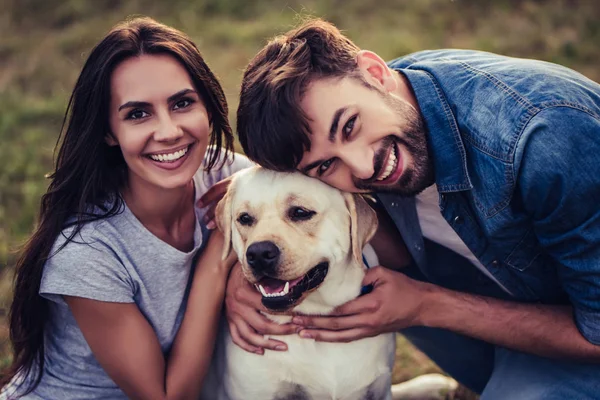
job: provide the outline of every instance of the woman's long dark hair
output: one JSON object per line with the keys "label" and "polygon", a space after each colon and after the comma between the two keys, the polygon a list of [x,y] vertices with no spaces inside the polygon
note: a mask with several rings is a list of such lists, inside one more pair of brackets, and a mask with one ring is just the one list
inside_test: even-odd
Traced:
{"label": "woman's long dark hair", "polygon": [[[13,349],[13,363],[0,377],[0,388],[18,374],[26,378],[25,393],[33,391],[41,380],[44,367],[44,328],[48,318],[48,303],[39,294],[44,264],[49,257],[56,239],[66,226],[75,226],[66,243],[74,237],[85,223],[115,215],[121,209],[122,201],[118,193],[127,178],[126,165],[119,148],[107,146],[104,139],[110,131],[109,124],[110,82],[112,72],[117,65],[126,59],[144,54],[170,54],[185,67],[211,118],[212,133],[210,144],[216,147],[207,163],[207,169],[214,167],[220,157],[220,150],[224,146],[226,154],[233,149],[233,137],[228,120],[228,111],[225,96],[219,83],[204,61],[198,49],[185,34],[148,18],[137,18],[115,26],[91,52],[76,83],[68,104],[57,146],[56,166],[48,190],[41,200],[39,223],[32,236],[26,244],[16,266],[14,297],[10,312],[10,337]],[[90,214],[90,205],[100,208],[103,212]]]}

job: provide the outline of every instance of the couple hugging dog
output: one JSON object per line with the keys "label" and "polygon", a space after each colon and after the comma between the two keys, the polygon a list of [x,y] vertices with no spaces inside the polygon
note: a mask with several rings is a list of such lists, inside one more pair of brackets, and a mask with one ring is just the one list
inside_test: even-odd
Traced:
{"label": "couple hugging dog", "polygon": [[[345,192],[373,194],[380,223],[371,244],[383,268],[365,269],[359,252],[374,230],[372,213],[360,199],[311,182],[301,191],[300,175],[274,179],[252,170],[237,177],[219,209],[222,232],[207,236],[194,202],[205,191],[204,178],[226,178],[232,171],[219,162],[222,144],[231,151],[233,140],[222,89],[186,35],[148,20],[136,20],[112,30],[90,55],[76,85],[52,183],[42,202],[40,224],[19,259],[10,327],[14,356],[8,374],[0,378],[28,398],[196,398],[208,365],[224,294],[231,331],[223,347],[227,365],[223,395],[246,399],[337,398],[388,398],[392,341],[389,332],[400,331],[450,375],[486,399],[595,399],[600,389],[600,209],[600,85],[571,70],[549,63],[466,50],[421,51],[387,63],[374,53],[359,48],[330,24],[314,20],[270,42],[250,63],[243,77],[237,121],[238,137],[248,158],[275,171],[298,171]],[[299,336],[286,336],[288,352],[247,355],[236,347],[277,350],[272,334],[295,334],[300,327]],[[220,261],[223,244],[233,247],[243,267]],[[349,300],[350,315],[318,316]],[[291,325],[282,310],[312,314],[293,317]],[[360,297],[361,283],[374,283],[372,291]],[[214,151],[206,158],[209,141]]]}

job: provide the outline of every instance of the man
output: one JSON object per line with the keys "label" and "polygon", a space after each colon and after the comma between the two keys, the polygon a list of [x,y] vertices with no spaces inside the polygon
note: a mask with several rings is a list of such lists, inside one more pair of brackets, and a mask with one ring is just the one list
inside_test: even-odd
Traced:
{"label": "man", "polygon": [[[239,139],[247,155],[263,166],[283,171],[298,170],[345,191],[374,193],[382,227],[372,242],[384,267],[369,270],[364,283],[373,285],[373,291],[345,305],[333,317],[296,317],[292,326],[277,327],[261,318],[259,296],[232,274],[227,301],[228,315],[236,343],[253,352],[284,345],[262,336],[299,331],[301,336],[328,341],[348,341],[389,331],[400,331],[456,379],[489,399],[598,398],[600,383],[600,86],[571,70],[550,63],[505,57],[483,52],[450,50],[418,52],[386,64],[377,54],[361,50],[330,24],[316,19],[271,41],[250,63],[244,75],[238,114]],[[406,265],[406,251],[413,262]]]}

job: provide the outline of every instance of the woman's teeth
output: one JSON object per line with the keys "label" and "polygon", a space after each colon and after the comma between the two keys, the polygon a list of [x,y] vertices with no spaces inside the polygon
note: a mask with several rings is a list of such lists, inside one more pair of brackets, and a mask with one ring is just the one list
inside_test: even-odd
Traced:
{"label": "woman's teeth", "polygon": [[397,157],[396,153],[397,149],[395,143],[392,148],[392,150],[388,158],[387,163],[383,172],[383,173],[375,180],[380,181],[387,179],[390,175],[396,168],[397,164]]}
{"label": "woman's teeth", "polygon": [[172,153],[156,154],[149,155],[150,158],[155,161],[162,162],[172,162],[176,161],[184,156],[187,152],[189,148],[189,145],[188,147]]}

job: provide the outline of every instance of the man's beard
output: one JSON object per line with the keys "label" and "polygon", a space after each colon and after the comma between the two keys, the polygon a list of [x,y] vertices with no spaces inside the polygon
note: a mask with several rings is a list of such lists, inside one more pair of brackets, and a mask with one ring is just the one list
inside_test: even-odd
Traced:
{"label": "man's beard", "polygon": [[[368,180],[360,180],[354,179],[354,184],[356,188],[372,192],[388,192],[408,197],[417,195],[435,182],[434,168],[429,156],[425,128],[423,120],[416,110],[406,103],[386,93],[382,93],[384,100],[402,120],[399,135],[391,134],[382,140],[382,145],[375,155],[374,166],[376,174],[380,173],[390,146],[397,144],[405,149],[412,157],[412,165],[406,165],[399,180],[394,185],[385,185],[377,184],[375,176]],[[402,162],[401,156],[398,162]]]}

